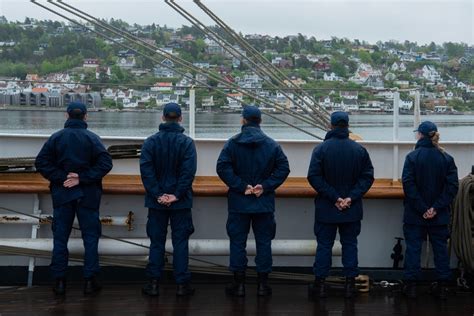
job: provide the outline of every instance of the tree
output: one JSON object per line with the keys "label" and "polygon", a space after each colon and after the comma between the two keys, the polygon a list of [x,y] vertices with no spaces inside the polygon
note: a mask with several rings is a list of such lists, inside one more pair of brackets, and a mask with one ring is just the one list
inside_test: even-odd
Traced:
{"label": "tree", "polygon": [[459,58],[463,56],[466,48],[466,46],[462,44],[453,43],[451,42],[447,42],[449,43],[444,43],[443,46],[447,55],[449,59],[454,58]]}
{"label": "tree", "polygon": [[335,60],[331,60],[330,63],[331,71],[335,73],[337,76],[342,77],[346,77],[347,75],[346,67],[341,63]]}
{"label": "tree", "polygon": [[312,62],[309,61],[306,56],[300,56],[300,58],[296,59],[296,60],[295,64],[296,68],[311,68],[312,66]]}
{"label": "tree", "polygon": [[360,59],[363,63],[372,64],[373,62],[373,61],[369,52],[365,51],[360,51],[359,50],[358,55]]}

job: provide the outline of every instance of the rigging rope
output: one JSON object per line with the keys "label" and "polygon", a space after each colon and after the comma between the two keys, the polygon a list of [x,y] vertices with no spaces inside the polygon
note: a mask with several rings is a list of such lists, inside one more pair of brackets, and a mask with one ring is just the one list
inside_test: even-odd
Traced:
{"label": "rigging rope", "polygon": [[[322,127],[316,124],[307,117],[291,109],[287,109],[277,103],[261,97],[258,95],[242,89],[237,85],[226,80],[211,71],[205,70],[193,65],[193,64],[162,49],[145,41],[142,39],[126,31],[120,29],[102,21],[72,6],[62,2],[58,3],[50,2],[54,5],[64,10],[97,26],[117,35],[126,37],[130,41],[136,44],[154,54],[158,53],[164,58],[171,60],[192,71],[204,73],[220,83],[245,95],[288,114],[319,128],[324,129],[325,126]],[[219,90],[218,88],[206,84],[210,89]],[[166,67],[172,70],[177,72],[173,67]],[[223,93],[230,97],[224,91]],[[94,31],[98,34],[97,30]],[[142,54],[144,56],[150,56]],[[234,98],[236,101],[240,101]]]}

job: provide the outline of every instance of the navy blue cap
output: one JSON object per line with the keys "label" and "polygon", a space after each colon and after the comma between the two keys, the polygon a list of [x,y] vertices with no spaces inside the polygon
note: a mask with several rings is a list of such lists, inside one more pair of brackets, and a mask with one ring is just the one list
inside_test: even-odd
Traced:
{"label": "navy blue cap", "polygon": [[331,115],[331,125],[333,126],[337,126],[339,122],[344,122],[345,124],[349,124],[349,116],[347,112],[337,111],[338,112],[333,112]]}
{"label": "navy blue cap", "polygon": [[260,109],[256,106],[252,105],[247,105],[249,106],[245,106],[242,112],[242,116],[245,120],[252,121],[257,121],[261,119],[261,113]]}
{"label": "navy blue cap", "polygon": [[87,113],[87,109],[86,105],[80,102],[70,102],[67,108],[67,113],[71,114],[72,113],[78,113],[79,111],[83,114],[85,114]]}
{"label": "navy blue cap", "polygon": [[163,109],[163,116],[170,118],[174,118],[181,117],[182,114],[181,109],[179,105],[175,103],[166,103]]}
{"label": "navy blue cap", "polygon": [[436,124],[430,121],[423,121],[414,132],[418,132],[426,136],[430,136],[429,134],[432,132],[437,132],[438,130]]}

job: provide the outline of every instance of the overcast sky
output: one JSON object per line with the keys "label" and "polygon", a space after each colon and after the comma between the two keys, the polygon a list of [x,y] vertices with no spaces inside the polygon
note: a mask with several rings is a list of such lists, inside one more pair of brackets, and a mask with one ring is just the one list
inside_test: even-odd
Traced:
{"label": "overcast sky", "polygon": [[[236,30],[245,34],[292,35],[299,33],[321,39],[328,39],[332,36],[363,40],[373,43],[379,40],[417,41],[419,44],[433,42],[440,43],[450,41],[474,44],[474,0],[439,0],[435,1],[421,0],[291,0],[284,1],[275,0],[202,0],[206,5]],[[97,17],[121,19],[131,23],[146,24],[154,23],[176,27],[186,24],[186,21],[161,0],[135,0],[129,1],[107,0],[64,0]],[[41,19],[60,19],[52,14],[26,0],[0,0],[0,15],[4,15],[9,20],[24,20],[25,16]],[[189,0],[175,0],[211,26],[211,20],[202,14],[199,8]]]}

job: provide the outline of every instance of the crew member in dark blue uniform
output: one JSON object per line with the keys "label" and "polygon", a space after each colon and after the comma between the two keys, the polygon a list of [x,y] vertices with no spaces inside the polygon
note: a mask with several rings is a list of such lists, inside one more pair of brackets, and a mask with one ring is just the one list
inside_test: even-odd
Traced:
{"label": "crew member in dark blue uniform", "polygon": [[404,205],[404,233],[406,245],[405,262],[405,273],[406,285],[403,292],[409,297],[415,298],[417,294],[416,289],[416,283],[421,274],[420,259],[422,244],[428,235],[434,252],[434,260],[438,281],[431,293],[442,299],[447,299],[447,284],[450,278],[449,256],[447,249],[447,240],[449,236],[448,225],[450,221],[450,206],[457,193],[459,180],[456,166],[453,158],[439,146],[439,133],[434,123],[427,121],[419,125],[416,131],[418,140],[415,149],[407,155],[404,165],[402,179],[405,196]]}
{"label": "crew member in dark blue uniform", "polygon": [[164,122],[159,127],[159,132],[149,137],[145,142],[142,148],[140,163],[141,178],[146,191],[145,206],[149,208],[147,227],[147,234],[150,239],[150,245],[149,262],[147,266],[147,274],[150,280],[142,292],[153,297],[159,295],[159,281],[162,277],[162,272],[165,262],[165,247],[168,223],[170,222],[172,233],[174,275],[177,285],[177,296],[193,295],[194,290],[190,285],[191,274],[188,269],[188,245],[189,237],[194,231],[191,212],[193,198],[192,193],[192,185],[196,171],[197,165],[196,149],[193,140],[189,137],[183,134],[184,128],[178,124],[182,121],[181,110],[177,103],[169,103],[164,106],[162,118]]}
{"label": "crew member in dark blue uniform", "polygon": [[317,241],[317,248],[313,269],[315,276],[315,283],[310,285],[310,293],[318,297],[327,297],[325,278],[329,275],[332,259],[332,249],[338,229],[342,246],[342,261],[346,278],[345,289],[345,297],[350,298],[355,294],[355,277],[359,274],[358,259],[357,238],[360,232],[363,213],[362,197],[370,188],[374,180],[374,170],[368,153],[366,149],[349,138],[349,118],[346,112],[334,112],[331,116],[331,130],[327,134],[323,143],[317,146],[313,151],[307,177],[310,184],[318,192],[315,201],[315,216],[314,231]]}
{"label": "crew member in dark blue uniform", "polygon": [[225,288],[229,295],[245,296],[245,272],[247,267],[246,246],[248,234],[251,225],[255,236],[257,254],[255,258],[256,267],[258,274],[258,296],[271,295],[271,289],[267,283],[268,275],[272,269],[271,241],[275,238],[276,226],[274,218],[275,204],[275,191],[285,180],[290,172],[288,161],[280,146],[272,139],[263,133],[260,128],[261,118],[261,113],[257,106],[246,106],[243,111],[242,125],[242,131],[227,141],[218,159],[216,169],[219,176],[228,187],[228,218],[226,227],[230,242],[230,263],[229,268],[234,274],[234,282]]}
{"label": "crew member in dark blue uniform", "polygon": [[50,267],[56,283],[53,289],[56,294],[61,295],[65,294],[66,286],[65,278],[68,261],[68,253],[67,244],[75,216],[78,218],[85,250],[84,257],[84,275],[85,281],[84,294],[92,294],[100,290],[101,286],[97,282],[95,277],[99,271],[98,243],[101,232],[101,225],[99,215],[99,209],[102,192],[102,179],[112,168],[112,159],[97,135],[87,130],[87,107],[81,103],[73,102],[68,105],[67,109],[68,117],[63,130],[54,133],[43,146],[36,159],[35,167],[50,183],[50,189],[54,207],[52,228],[54,240],[52,259]]}

